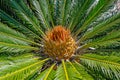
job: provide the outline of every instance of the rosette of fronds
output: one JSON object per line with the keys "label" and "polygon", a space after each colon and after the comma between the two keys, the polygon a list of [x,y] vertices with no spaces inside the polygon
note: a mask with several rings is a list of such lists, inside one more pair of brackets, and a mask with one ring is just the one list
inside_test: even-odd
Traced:
{"label": "rosette of fronds", "polygon": [[120,61],[119,57],[120,51],[120,26],[119,28],[120,22],[120,13],[115,13],[114,15],[102,19],[101,16],[108,11],[109,11],[115,2],[115,0],[0,0],[0,80],[120,80]]}

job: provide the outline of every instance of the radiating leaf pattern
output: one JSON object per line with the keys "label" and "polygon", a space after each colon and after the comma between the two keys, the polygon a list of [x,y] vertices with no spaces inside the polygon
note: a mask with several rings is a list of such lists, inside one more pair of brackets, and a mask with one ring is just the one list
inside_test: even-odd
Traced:
{"label": "radiating leaf pattern", "polygon": [[[113,15],[109,16],[103,16],[106,18],[104,19],[101,17],[113,8],[115,9],[115,5],[117,2],[117,0],[0,0],[0,80],[120,80],[120,51],[120,12],[114,13],[112,10]],[[56,56],[55,57],[47,55],[51,53],[45,52],[45,41],[48,41],[45,38],[49,31],[55,28],[57,26],[61,26],[65,28],[69,33],[73,39],[69,40],[67,44],[68,46],[63,50],[61,46],[52,48],[48,48],[54,50],[54,53],[51,54]],[[68,59],[64,58],[69,54],[66,50],[70,50],[72,45],[69,46],[71,40],[74,40],[76,47],[74,52]],[[65,39],[65,35],[56,32],[50,38],[58,38],[54,35],[58,34],[64,38],[60,39]],[[59,51],[64,52],[64,50],[66,54],[62,53],[60,55],[60,61],[56,54],[60,53]],[[51,39],[50,43],[54,42],[53,43],[58,46],[54,40],[55,39]],[[60,48],[58,52],[56,48]],[[63,40],[58,40],[61,42]]]}

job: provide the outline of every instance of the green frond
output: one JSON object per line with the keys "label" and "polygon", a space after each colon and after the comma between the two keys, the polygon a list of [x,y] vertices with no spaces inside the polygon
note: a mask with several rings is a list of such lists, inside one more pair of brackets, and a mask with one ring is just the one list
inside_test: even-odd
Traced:
{"label": "green frond", "polygon": [[[47,59],[43,60],[39,61],[39,60],[35,62],[34,60],[34,62],[30,61],[31,62],[28,61],[27,63],[23,63],[20,65],[20,62],[19,65],[14,65],[13,65],[11,69],[13,68],[13,72],[12,70],[11,72],[6,74],[2,76],[0,76],[0,80],[8,80],[12,79],[10,80],[21,79],[25,79],[26,78],[34,72],[38,71],[42,66],[45,61],[49,59]],[[24,66],[22,67],[16,70],[14,70],[16,66],[18,68],[18,66],[20,67],[21,66]],[[23,65],[28,64],[25,66],[22,65],[25,64]],[[14,68],[14,66],[15,66],[15,67]],[[9,69],[10,69],[10,68],[9,67]]]}
{"label": "green frond", "polygon": [[[72,3],[75,3],[76,5],[75,6],[74,5],[72,9],[71,12],[73,12],[74,7],[75,7],[75,9],[77,9],[73,14],[71,18],[72,18],[69,27],[72,32],[76,26],[76,25],[80,23],[80,21],[83,21],[83,19],[85,19],[85,15],[87,13],[87,9],[90,8],[90,7],[94,3],[95,0],[92,0],[90,1],[90,0],[85,0],[85,1],[84,0],[78,0],[78,3],[77,0]],[[77,6],[77,5],[79,5]],[[77,8],[78,8],[78,9]]]}
{"label": "green frond", "polygon": [[28,39],[30,38],[28,38],[23,34],[19,32],[12,29],[5,25],[0,22],[0,35],[1,33],[0,37],[0,41],[10,42],[9,43],[11,42],[17,44],[29,45],[27,44],[30,43],[28,44],[32,43],[30,44],[35,44],[39,46],[40,46],[42,45],[34,42],[34,41]]}
{"label": "green frond", "polygon": [[[52,66],[41,73],[39,75],[35,80],[53,80],[51,77],[52,77],[55,76],[51,74],[55,74],[54,73],[53,68],[55,65],[54,63]],[[50,77],[50,75],[51,75],[53,76]]]}
{"label": "green frond", "polygon": [[53,68],[49,75],[47,79],[50,80],[54,80],[55,78],[56,70]]}
{"label": "green frond", "polygon": [[[55,79],[53,80],[68,80],[68,75],[66,74],[62,65],[58,65],[60,66],[58,67],[56,72]],[[63,62],[63,64],[64,64],[64,63]],[[66,67],[65,66],[65,68],[66,68]]]}
{"label": "green frond", "polygon": [[[27,24],[27,27],[35,33],[40,36],[40,35],[44,35],[44,33],[40,28],[40,24],[39,26],[37,22],[36,24],[36,20],[37,20],[34,16],[30,11],[24,11],[27,10],[22,8],[24,7],[21,7],[21,5],[28,9],[28,6],[27,8],[25,4],[18,3],[14,0],[13,0],[9,2],[9,6],[13,8],[13,12],[14,10],[16,12],[16,16],[17,16],[23,21],[25,22],[23,22],[26,26]],[[27,13],[28,12],[30,13]]]}
{"label": "green frond", "polygon": [[34,50],[40,50],[38,48],[29,46],[19,45],[9,43],[1,42],[0,43],[0,53],[3,52],[12,52],[17,53],[24,52],[28,52]]}
{"label": "green frond", "polygon": [[118,37],[119,39],[120,34],[120,30],[114,30],[116,31],[112,31],[108,33],[106,33],[108,34],[104,36],[99,40],[103,41],[116,38]]}
{"label": "green frond", "polygon": [[66,67],[64,60],[62,60],[62,64],[65,75],[65,79],[68,80],[69,80],[68,73]]}
{"label": "green frond", "polygon": [[116,14],[118,15],[115,15],[105,21],[103,21],[103,22],[99,24],[94,27],[93,28],[91,31],[87,31],[79,40],[79,42],[81,42],[96,35],[104,31],[109,29],[114,26],[118,25],[120,22],[120,14]]}
{"label": "green frond", "polygon": [[120,64],[119,63],[111,62],[113,61],[108,61],[103,59],[103,60],[96,58],[98,57],[94,58],[93,58],[89,56],[90,57],[86,56],[81,56],[80,59],[81,59],[81,63],[90,70],[99,74],[105,78],[108,79],[115,80],[119,80],[120,78],[119,73],[120,75],[119,71],[120,73]]}
{"label": "green frond", "polygon": [[0,32],[1,36],[0,34],[0,42],[10,43],[14,44],[23,45],[28,45],[28,43],[24,41],[22,41],[13,37],[12,37],[8,34],[7,34]]}
{"label": "green frond", "polygon": [[[108,5],[112,5],[110,3],[112,3],[113,2],[113,0],[99,0],[98,3],[92,7],[92,9],[90,9],[90,12],[88,12],[86,16],[88,17],[85,19],[85,22],[83,23],[82,26],[75,32],[75,35],[78,35],[81,31],[85,30],[88,26],[93,20],[96,19],[97,16],[100,15],[106,9],[106,7],[109,7]],[[109,3],[109,4],[108,3]],[[89,11],[89,10],[88,11]]]}
{"label": "green frond", "polygon": [[56,72],[55,79],[56,80],[82,80],[82,76],[81,75],[73,65],[72,65],[68,62],[66,62],[62,61],[62,65],[59,66]]}
{"label": "green frond", "polygon": [[52,3],[53,7],[53,18],[55,25],[63,25],[61,24],[62,20],[62,14],[63,4],[64,0],[53,0],[53,5]]}
{"label": "green frond", "polygon": [[14,35],[18,37],[26,38],[27,37],[23,34],[10,28],[6,25],[0,22],[0,32],[4,32],[5,33]]}
{"label": "green frond", "polygon": [[[120,13],[115,11],[119,8],[119,4],[115,5],[118,0],[0,0],[0,80],[119,80],[120,78],[120,48]],[[62,50],[61,45],[67,46],[63,52],[66,52],[62,56],[59,60],[57,55],[53,58],[49,52],[52,52],[48,50],[49,46],[45,43],[52,43],[54,49],[51,48],[55,54]],[[112,15],[111,16],[105,15],[109,10]],[[57,26],[61,26],[65,29],[60,28],[52,29]],[[54,45],[58,46],[55,49]],[[71,45],[68,43],[74,43]],[[70,47],[73,46],[74,49]],[[68,35],[68,39],[67,36],[65,36]],[[66,51],[71,50],[72,51]]]}
{"label": "green frond", "polygon": [[[65,26],[65,27],[69,27],[69,25],[71,20],[71,17],[74,17],[72,15],[76,16],[73,14],[75,11],[73,9],[76,8],[75,5],[78,2],[78,0],[75,1],[71,1],[71,0],[64,0],[64,4],[62,8],[62,20],[61,20],[61,23],[63,26]],[[72,2],[74,2],[72,3]],[[74,3],[74,4],[73,4]],[[77,5],[76,6],[77,6]],[[77,10],[77,9],[76,10]]]}
{"label": "green frond", "polygon": [[100,47],[101,46],[105,47],[113,45],[117,45],[115,44],[119,45],[120,43],[119,44],[120,39],[119,35],[120,37],[120,30],[114,30],[116,31],[112,31],[103,36],[104,37],[97,38],[89,42],[81,47],[81,48],[85,48],[86,47],[87,48],[91,46],[93,46],[97,48],[99,46]]}
{"label": "green frond", "polygon": [[[31,38],[37,38],[39,39],[39,36],[29,29],[19,22],[6,13],[2,10],[0,8],[0,14],[1,16],[0,17],[4,23],[8,24],[10,27],[16,29],[16,31],[19,30],[17,31],[21,31],[20,32],[25,34]],[[4,26],[3,28],[1,22],[0,24],[2,28],[1,27],[2,31],[3,31],[3,30],[6,32],[10,33],[12,31],[9,29],[5,28],[5,30],[4,30]],[[14,31],[13,30],[13,32],[14,32]],[[12,34],[13,34],[13,33],[12,32]],[[31,36],[32,36],[33,37],[31,37]]]}
{"label": "green frond", "polygon": [[76,62],[75,62],[71,64],[73,64],[73,65],[76,69],[81,75],[83,79],[84,80],[88,80],[86,79],[93,80],[95,79],[88,73],[87,72],[87,71],[84,66],[83,67],[80,63]]}
{"label": "green frond", "polygon": [[[103,55],[115,55],[119,56],[119,51],[120,53],[119,45],[117,49],[117,45],[115,48],[114,46],[114,44],[112,49],[110,45],[110,48],[105,48],[107,47],[103,48],[97,48],[94,50],[87,50],[84,52],[89,53],[97,53]],[[117,53],[118,53],[118,54],[117,55]]]}
{"label": "green frond", "polygon": [[43,46],[42,45],[33,41],[26,38],[27,39],[23,38],[17,37],[13,35],[8,34],[1,32],[0,31],[1,36],[0,34],[0,41],[3,42],[17,44],[25,45],[34,44],[39,46]]}
{"label": "green frond", "polygon": [[51,2],[53,0],[47,0],[46,3],[48,6],[48,14],[50,17],[50,19],[52,27],[56,26],[55,25],[53,19],[52,11]]}
{"label": "green frond", "polygon": [[99,39],[99,40],[93,42],[89,42],[89,43],[84,45],[79,49],[83,49],[88,48],[92,46],[92,47],[96,47],[97,48],[101,46],[104,47],[116,44],[120,44],[119,40],[120,42],[120,38],[119,37],[117,38],[110,39],[106,40],[103,40],[103,41]]}
{"label": "green frond", "polygon": [[120,58],[117,56],[112,55],[108,56],[103,55],[105,56],[97,55],[97,53],[95,54],[84,54],[83,56],[92,58],[96,58],[96,59],[109,61],[113,62],[120,63]]}
{"label": "green frond", "polygon": [[[41,20],[41,22],[44,26],[43,25],[43,29],[45,26],[46,30],[50,28],[50,23],[49,25],[50,17],[49,19],[50,13],[49,15],[48,5],[46,0],[45,1],[39,0],[40,1],[34,0],[29,0],[31,4],[32,9],[34,10],[39,20]],[[43,6],[46,5],[46,7]]]}
{"label": "green frond", "polygon": [[[2,66],[4,69],[4,66],[11,66],[11,64],[17,64],[17,63],[26,61],[30,59],[31,60],[34,60],[35,59],[34,57],[35,55],[32,54],[34,53],[24,53],[24,54],[17,56],[9,56],[9,57],[5,55],[0,56],[0,68],[2,71]],[[37,60],[38,59],[36,56],[36,59]],[[31,59],[33,58],[34,58],[34,59]],[[6,68],[7,70],[7,67]],[[1,73],[2,73],[3,72],[1,72]],[[7,72],[6,71],[6,73],[7,73]]]}
{"label": "green frond", "polygon": [[[64,2],[63,6],[62,13],[62,19],[61,23],[64,27],[64,21],[65,17],[64,19],[65,15],[65,10],[66,12],[65,8],[66,9],[67,0],[64,0],[63,4]],[[70,0],[68,0],[68,1],[69,1]]]}

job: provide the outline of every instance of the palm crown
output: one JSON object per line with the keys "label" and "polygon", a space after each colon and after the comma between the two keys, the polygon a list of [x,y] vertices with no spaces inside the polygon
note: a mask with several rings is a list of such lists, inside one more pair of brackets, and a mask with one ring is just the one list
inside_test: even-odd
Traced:
{"label": "palm crown", "polygon": [[120,35],[120,31],[119,27],[120,19],[120,14],[116,13],[113,15],[105,18],[100,19],[103,14],[108,11],[113,4],[114,0],[43,0],[0,0],[0,16],[1,20],[0,25],[0,80],[88,80],[120,80],[120,61],[119,57]]}

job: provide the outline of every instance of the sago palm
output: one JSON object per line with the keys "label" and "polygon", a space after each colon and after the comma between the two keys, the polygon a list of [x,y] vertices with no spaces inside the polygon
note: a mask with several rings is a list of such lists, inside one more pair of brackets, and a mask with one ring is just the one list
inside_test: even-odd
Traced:
{"label": "sago palm", "polygon": [[0,58],[0,80],[120,80],[120,60],[119,56],[120,48],[119,49],[120,43],[120,26],[119,28],[120,20],[120,14],[116,13],[108,17],[102,18],[104,13],[108,11],[114,4],[115,0],[0,0]]}

